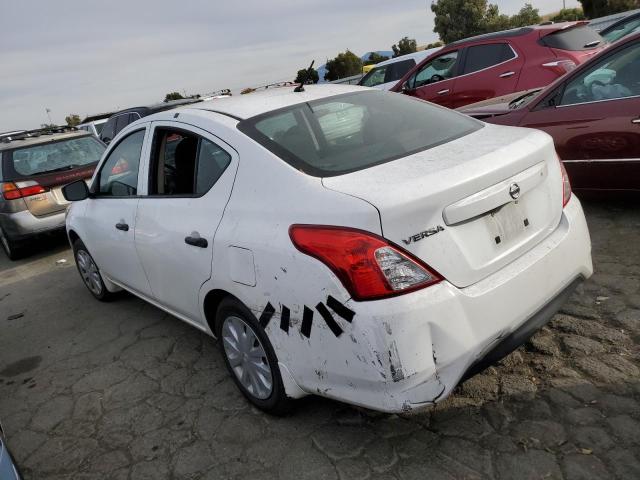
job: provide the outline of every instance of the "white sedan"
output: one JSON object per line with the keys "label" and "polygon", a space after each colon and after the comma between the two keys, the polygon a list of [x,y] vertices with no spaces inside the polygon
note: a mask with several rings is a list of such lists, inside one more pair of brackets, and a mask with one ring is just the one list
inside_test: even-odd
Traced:
{"label": "white sedan", "polygon": [[307,86],[302,93],[287,87],[200,103],[146,117],[126,127],[109,145],[88,188],[84,181],[65,186],[65,197],[74,202],[67,216],[67,230],[81,276],[90,292],[101,301],[123,288],[220,340],[223,358],[240,390],[255,406],[274,413],[284,412],[294,398],[315,394],[382,411],[401,412],[431,405],[445,398],[459,382],[510,352],[546,323],[578,283],[592,274],[589,236],[581,205],[572,192],[549,135],[535,130],[487,125],[456,112],[402,95],[354,86]]}

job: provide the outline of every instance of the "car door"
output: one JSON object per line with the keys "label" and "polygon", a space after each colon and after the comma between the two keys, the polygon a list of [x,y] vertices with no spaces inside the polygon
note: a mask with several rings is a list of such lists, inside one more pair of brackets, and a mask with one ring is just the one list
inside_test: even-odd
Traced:
{"label": "car door", "polygon": [[545,99],[523,118],[521,126],[543,129],[554,137],[556,148],[567,169],[573,187],[577,189],[640,190],[638,179],[640,175],[640,43],[636,42],[613,51],[589,68],[580,71],[566,81],[551,100]]}
{"label": "car door", "polygon": [[202,322],[198,297],[200,287],[211,275],[214,236],[230,196],[238,163],[238,157],[235,150],[218,138],[203,130],[183,122],[153,122],[151,147],[148,165],[148,181],[147,194],[141,198],[137,211],[136,236],[137,250],[149,280],[154,298],[164,306],[179,315],[195,322]]}
{"label": "car door", "polygon": [[456,79],[455,86],[449,98],[453,109],[469,104],[511,93],[515,91],[524,61],[508,42],[495,42],[484,44],[474,45],[465,49],[462,60],[461,73]]}
{"label": "car door", "polygon": [[451,93],[453,92],[458,71],[458,51],[449,51],[430,60],[425,63],[407,80],[403,86],[403,93],[428,101],[448,107],[453,107]]}
{"label": "car door", "polygon": [[118,143],[110,149],[93,180],[91,191],[83,217],[86,227],[83,240],[103,273],[111,279],[145,296],[149,296],[151,292],[146,276],[136,250],[134,239],[140,175],[140,162],[148,129],[142,125],[118,140]]}

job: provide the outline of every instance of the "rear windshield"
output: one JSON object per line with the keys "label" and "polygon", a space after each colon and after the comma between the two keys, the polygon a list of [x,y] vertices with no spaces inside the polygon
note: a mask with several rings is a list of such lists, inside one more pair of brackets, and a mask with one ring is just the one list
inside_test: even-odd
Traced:
{"label": "rear windshield", "polygon": [[79,137],[16,149],[4,155],[4,172],[7,177],[15,178],[26,177],[57,171],[67,170],[97,162],[99,161],[106,147],[92,136]]}
{"label": "rear windshield", "polygon": [[626,36],[636,32],[640,31],[640,16],[631,19],[625,22],[621,22],[621,23],[615,26],[610,27],[601,32],[601,36],[610,43],[612,43]]}
{"label": "rear windshield", "polygon": [[237,128],[294,167],[308,174],[320,177],[333,176],[361,170],[419,152],[453,140],[482,128],[481,123],[468,117],[447,109],[400,94],[374,90],[367,92],[358,92],[329,97],[266,113],[240,122]]}
{"label": "rear windshield", "polygon": [[586,25],[584,25],[554,32],[541,38],[540,42],[544,45],[551,48],[564,50],[575,51],[587,50],[601,45],[603,41],[602,37],[594,30]]}
{"label": "rear windshield", "polygon": [[390,82],[399,80],[401,78],[412,68],[417,64],[413,59],[404,60],[395,62],[382,66],[374,68],[363,77],[359,83],[359,85],[371,87]]}

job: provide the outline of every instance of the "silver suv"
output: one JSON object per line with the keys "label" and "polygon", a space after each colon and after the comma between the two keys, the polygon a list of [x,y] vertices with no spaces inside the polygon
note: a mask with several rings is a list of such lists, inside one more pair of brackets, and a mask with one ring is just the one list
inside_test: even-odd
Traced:
{"label": "silver suv", "polygon": [[0,138],[0,243],[10,260],[16,259],[25,241],[39,234],[65,229],[65,213],[68,203],[63,197],[60,189],[64,185],[75,180],[90,178],[105,149],[104,144],[87,132],[68,127],[58,127],[51,129],[28,131]]}

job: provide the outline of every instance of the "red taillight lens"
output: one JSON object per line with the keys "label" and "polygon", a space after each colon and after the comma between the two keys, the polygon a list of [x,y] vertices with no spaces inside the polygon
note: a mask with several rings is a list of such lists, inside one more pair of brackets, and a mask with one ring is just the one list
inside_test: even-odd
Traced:
{"label": "red taillight lens", "polygon": [[426,287],[442,280],[440,276],[424,264],[399,247],[391,244],[383,238],[368,232],[343,227],[306,225],[292,225],[289,230],[290,238],[298,250],[319,260],[329,267],[340,280],[355,300],[373,300],[398,295]]}
{"label": "red taillight lens", "polygon": [[576,64],[574,61],[567,59],[558,59],[542,64],[542,66],[551,70],[558,76],[561,76],[571,71],[576,68]]}
{"label": "red taillight lens", "polygon": [[10,182],[2,183],[2,189],[3,197],[7,200],[13,200],[31,196],[46,192],[48,190],[34,182],[25,182],[25,184],[17,184]]}
{"label": "red taillight lens", "polygon": [[571,197],[572,193],[571,187],[568,175],[564,166],[563,162],[559,159],[560,166],[562,175],[563,209],[569,201]]}

